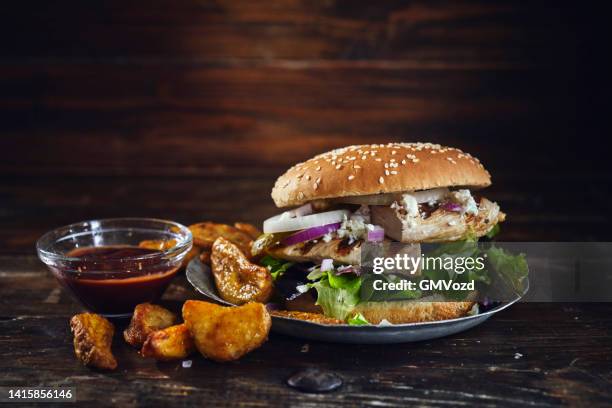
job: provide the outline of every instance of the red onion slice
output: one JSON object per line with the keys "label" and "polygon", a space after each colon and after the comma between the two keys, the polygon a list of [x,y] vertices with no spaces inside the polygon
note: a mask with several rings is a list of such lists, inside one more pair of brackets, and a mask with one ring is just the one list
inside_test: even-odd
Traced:
{"label": "red onion slice", "polygon": [[463,208],[460,204],[452,202],[447,202],[441,206],[444,210],[452,212],[462,212]]}
{"label": "red onion slice", "polygon": [[367,241],[372,242],[380,242],[384,240],[385,233],[383,228],[377,225],[374,225],[373,229],[368,231],[367,236]]}
{"label": "red onion slice", "polygon": [[338,275],[353,273],[358,276],[362,275],[361,274],[361,270],[359,266],[349,265],[345,265],[347,266],[341,266],[337,268],[335,274]]}
{"label": "red onion slice", "polygon": [[301,242],[307,241],[319,238],[328,233],[335,231],[341,227],[341,223],[334,223],[306,229],[298,232],[287,237],[281,241],[281,244],[288,246],[297,244]]}

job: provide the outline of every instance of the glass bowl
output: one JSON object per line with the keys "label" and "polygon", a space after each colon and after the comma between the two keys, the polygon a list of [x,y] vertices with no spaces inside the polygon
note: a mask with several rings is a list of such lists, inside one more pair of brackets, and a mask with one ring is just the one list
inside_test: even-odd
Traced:
{"label": "glass bowl", "polygon": [[[116,218],[86,221],[61,227],[44,234],[38,241],[36,246],[39,257],[48,267],[64,288],[66,288],[90,311],[110,317],[123,317],[131,315],[135,306],[140,303],[157,301],[181,266],[183,259],[192,247],[192,235],[187,227],[171,221],[143,218]],[[158,249],[149,249],[138,247],[142,241],[154,241],[159,244]]]}

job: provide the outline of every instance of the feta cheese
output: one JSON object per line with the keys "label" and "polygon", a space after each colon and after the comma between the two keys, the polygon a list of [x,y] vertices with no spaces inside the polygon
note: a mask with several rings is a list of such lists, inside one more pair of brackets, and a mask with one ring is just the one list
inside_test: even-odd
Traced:
{"label": "feta cheese", "polygon": [[401,199],[401,203],[402,207],[406,210],[408,216],[413,217],[415,217],[419,215],[419,210],[418,203],[415,197],[409,194],[403,194]]}
{"label": "feta cheese", "polygon": [[[368,231],[373,229],[370,218],[370,211],[368,205],[363,205],[349,217],[345,216],[341,226],[336,232],[337,236],[340,238],[349,238],[349,242],[351,243],[355,241],[366,237]],[[324,235],[323,240],[327,239]]]}

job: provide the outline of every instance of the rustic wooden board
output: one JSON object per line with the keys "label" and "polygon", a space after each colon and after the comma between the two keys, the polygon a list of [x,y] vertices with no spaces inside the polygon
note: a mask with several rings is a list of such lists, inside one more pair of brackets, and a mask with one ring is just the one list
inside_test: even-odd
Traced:
{"label": "rustic wooden board", "polygon": [[[175,66],[164,64],[56,64],[21,67],[0,66],[0,106],[6,116],[0,141],[0,170],[14,174],[80,171],[96,174],[191,174],[212,169],[255,169],[284,167],[332,148],[353,144],[395,141],[432,141],[460,147],[479,157],[493,170],[508,168],[520,156],[527,169],[561,169],[560,161],[567,159],[583,161],[582,155],[570,155],[565,147],[573,137],[564,130],[575,121],[574,114],[559,116],[564,89],[556,87],[557,78],[544,71],[506,70],[431,70],[409,69],[376,63],[371,66],[339,63],[311,63],[295,67],[286,64],[273,63],[253,66]],[[552,154],[523,154],[526,149],[547,150]],[[550,146],[550,132],[557,134],[555,144]],[[575,145],[580,153],[588,148]]]}
{"label": "rustic wooden board", "polygon": [[[367,405],[388,406],[461,404],[485,406],[500,405],[604,405],[610,401],[612,354],[612,306],[607,304],[518,304],[473,330],[435,341],[390,346],[342,345],[306,341],[273,334],[263,347],[235,363],[217,364],[194,355],[192,368],[182,368],[180,363],[158,363],[142,358],[117,336],[113,348],[119,362],[119,369],[112,373],[102,373],[80,366],[73,355],[68,323],[69,316],[80,310],[33,257],[2,257],[0,263],[0,385],[76,386],[78,401],[108,405],[124,405],[177,404],[222,406],[291,405],[344,406]],[[315,366],[332,370],[341,375],[346,383],[339,391],[325,395],[302,394],[283,385],[285,378],[298,369]],[[180,276],[166,293],[165,304],[178,307],[183,299],[196,297]]]}
{"label": "rustic wooden board", "polygon": [[567,48],[576,46],[573,28],[577,20],[573,6],[557,3],[553,9],[545,2],[506,1],[493,3],[485,1],[456,2],[452,1],[394,1],[375,5],[368,1],[337,0],[321,2],[286,0],[263,4],[246,1],[184,1],[179,4],[168,0],[146,2],[146,6],[139,2],[96,1],[83,5],[80,1],[67,0],[46,4],[26,0],[7,5],[0,17],[1,26],[10,36],[0,36],[0,42],[5,58],[52,58],[95,59],[114,58],[124,61],[159,58],[180,60],[236,58],[253,59],[373,59],[408,60],[423,66],[495,66],[524,65],[534,61],[541,62],[567,53]]}

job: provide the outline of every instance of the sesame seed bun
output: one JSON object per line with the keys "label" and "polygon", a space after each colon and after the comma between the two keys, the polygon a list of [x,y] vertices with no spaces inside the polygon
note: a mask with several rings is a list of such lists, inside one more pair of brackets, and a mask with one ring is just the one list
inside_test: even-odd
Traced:
{"label": "sesame seed bun", "polygon": [[384,145],[356,145],[330,151],[293,166],[277,179],[271,195],[277,207],[297,206],[314,200],[343,197],[422,190],[443,187],[453,187],[482,188],[491,185],[490,175],[476,157],[457,149],[428,143],[391,143]]}

